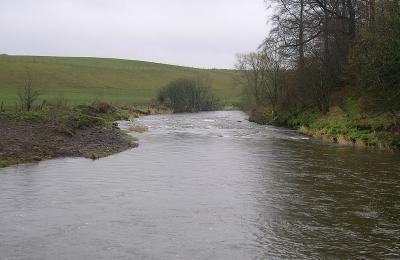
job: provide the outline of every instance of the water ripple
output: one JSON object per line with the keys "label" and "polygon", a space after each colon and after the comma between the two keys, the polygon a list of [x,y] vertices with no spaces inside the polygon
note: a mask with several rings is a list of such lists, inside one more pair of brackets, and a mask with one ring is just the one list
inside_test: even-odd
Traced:
{"label": "water ripple", "polygon": [[133,123],[147,126],[150,131],[139,134],[140,147],[96,161],[66,158],[0,169],[0,259],[281,259],[314,259],[397,258],[400,250],[400,155],[326,144],[304,137],[291,130],[270,126],[263,126],[248,122],[244,113],[232,111],[193,114],[163,115],[142,117],[133,122],[119,122],[122,129]]}

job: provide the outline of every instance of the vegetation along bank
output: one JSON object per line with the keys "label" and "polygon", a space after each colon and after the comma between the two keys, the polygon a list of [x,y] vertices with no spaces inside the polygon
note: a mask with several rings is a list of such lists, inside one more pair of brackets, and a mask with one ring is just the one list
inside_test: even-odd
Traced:
{"label": "vegetation along bank", "polygon": [[[168,112],[168,109],[144,108],[139,108],[124,106],[116,106],[106,102],[95,102],[89,105],[82,105],[71,107],[55,102],[34,111],[6,112],[0,112],[0,131],[1,135],[0,142],[0,167],[5,167],[13,164],[37,161],[59,157],[84,157],[92,159],[96,159],[137,146],[136,139],[132,136],[118,128],[115,121],[131,119],[143,114]],[[140,127],[132,125],[131,131],[136,131]]]}
{"label": "vegetation along bank", "polygon": [[257,51],[238,55],[236,67],[239,73],[245,96],[244,109],[251,112],[250,119],[256,122],[286,126],[296,129],[302,133],[337,143],[373,147],[390,150],[400,150],[400,1],[350,1],[338,3],[337,1],[303,1],[272,0],[267,2],[273,5],[272,29]]}

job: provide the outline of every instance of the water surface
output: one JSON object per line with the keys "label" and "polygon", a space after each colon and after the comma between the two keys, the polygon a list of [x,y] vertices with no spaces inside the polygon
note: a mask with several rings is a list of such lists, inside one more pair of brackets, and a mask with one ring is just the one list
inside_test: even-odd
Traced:
{"label": "water surface", "polygon": [[400,155],[396,153],[382,152],[328,144],[309,139],[292,131],[269,126],[262,126],[247,122],[245,113],[237,112],[209,112],[196,114],[150,116],[141,118],[137,122],[150,127],[148,132],[139,135],[140,147],[96,161],[66,158],[0,169],[0,259],[282,259],[329,259],[380,258],[395,259],[400,257]]}

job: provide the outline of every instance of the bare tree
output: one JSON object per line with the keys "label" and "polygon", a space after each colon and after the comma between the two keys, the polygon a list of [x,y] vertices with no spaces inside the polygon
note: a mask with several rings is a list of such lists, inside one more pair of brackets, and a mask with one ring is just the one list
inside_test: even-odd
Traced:
{"label": "bare tree", "polygon": [[290,64],[290,70],[296,73],[296,81],[292,82],[297,90],[292,100],[300,109],[308,105],[312,100],[323,111],[327,111],[330,101],[330,97],[336,87],[343,85],[343,76],[344,68],[348,59],[348,55],[361,28],[370,20],[374,20],[374,0],[264,0],[273,6],[275,14],[272,18],[273,28],[268,36],[267,40],[272,38],[277,42],[280,49],[287,54],[285,63]]}
{"label": "bare tree", "polygon": [[31,111],[34,103],[42,93],[38,90],[35,90],[32,83],[33,82],[31,74],[27,70],[26,76],[24,80],[24,86],[19,88],[17,94],[20,101],[21,108],[22,110]]}
{"label": "bare tree", "polygon": [[364,93],[372,102],[368,105],[371,110],[382,112],[390,112],[396,119],[396,115],[400,108],[400,43],[400,0],[395,1],[371,1],[369,4],[369,9],[367,13],[369,18],[367,22],[369,27],[360,35],[351,53],[349,60],[349,69],[353,83],[356,87],[357,92]]}
{"label": "bare tree", "polygon": [[253,52],[245,54],[237,54],[237,61],[234,67],[239,71],[240,75],[238,79],[244,88],[246,95],[250,98],[254,98],[255,102],[257,106],[261,106],[265,100],[264,86],[266,79],[266,67],[265,60],[261,52]]}
{"label": "bare tree", "polygon": [[[243,86],[246,93],[256,101],[256,106],[271,106],[272,114],[275,115],[276,107],[278,99],[280,84],[280,62],[276,47],[271,49],[265,48],[263,50],[246,54],[241,54],[237,55],[236,69],[239,71],[240,75],[239,79]],[[271,43],[270,47],[272,47]]]}

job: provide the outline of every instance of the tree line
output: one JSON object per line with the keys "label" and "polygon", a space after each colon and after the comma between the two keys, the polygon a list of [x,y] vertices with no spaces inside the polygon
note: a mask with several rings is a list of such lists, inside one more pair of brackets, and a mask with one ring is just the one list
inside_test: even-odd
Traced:
{"label": "tree line", "polygon": [[240,79],[244,86],[245,93],[250,102],[258,106],[269,106],[273,114],[280,110],[292,110],[297,111],[312,107],[326,113],[339,96],[361,96],[366,108],[377,111],[396,113],[400,108],[400,0],[266,0],[266,5],[273,10],[272,29],[256,52],[237,55],[236,67],[240,73]]}

